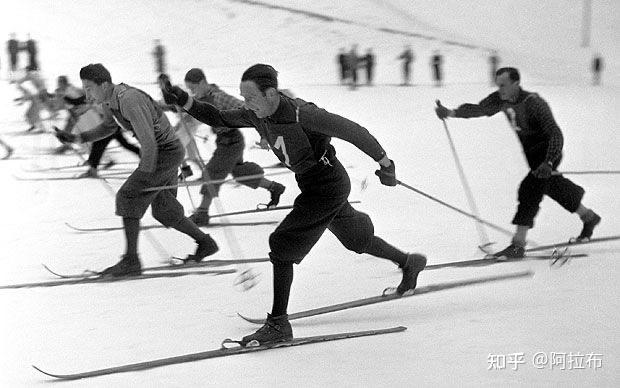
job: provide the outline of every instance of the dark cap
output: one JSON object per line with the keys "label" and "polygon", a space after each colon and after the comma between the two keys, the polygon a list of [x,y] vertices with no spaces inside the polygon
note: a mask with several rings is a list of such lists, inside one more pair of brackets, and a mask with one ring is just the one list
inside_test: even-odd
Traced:
{"label": "dark cap", "polygon": [[206,80],[206,77],[204,73],[201,69],[197,68],[191,68],[186,74],[184,79],[186,82],[197,83],[203,80],[207,81]]}
{"label": "dark cap", "polygon": [[110,73],[102,64],[99,63],[95,64],[90,64],[81,68],[80,73],[80,80],[88,80],[93,82],[98,85],[100,85],[105,82],[112,82]]}

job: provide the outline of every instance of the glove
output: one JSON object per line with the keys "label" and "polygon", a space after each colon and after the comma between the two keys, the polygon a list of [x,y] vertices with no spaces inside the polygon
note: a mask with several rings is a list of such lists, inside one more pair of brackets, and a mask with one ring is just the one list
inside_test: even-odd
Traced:
{"label": "glove", "polygon": [[444,120],[449,117],[451,110],[443,106],[439,100],[436,100],[437,108],[436,106],[435,111],[439,119]]}
{"label": "glove", "polygon": [[178,178],[181,182],[182,181],[189,177],[193,176],[193,172],[190,165],[184,165],[181,167],[181,171],[180,174]]}
{"label": "glove", "polygon": [[266,150],[270,150],[270,147],[268,142],[266,138],[261,137],[260,141],[256,142],[255,143],[256,147],[262,149]]}
{"label": "glove", "polygon": [[69,132],[63,131],[58,128],[54,126],[55,134],[55,135],[60,142],[64,144],[65,143],[75,143],[77,140],[77,136]]}
{"label": "glove", "polygon": [[550,178],[552,174],[553,168],[549,163],[545,162],[542,162],[532,173],[536,178],[541,179],[546,179]]}
{"label": "glove", "polygon": [[381,168],[375,171],[375,175],[379,176],[380,181],[383,185],[390,186],[397,186],[398,182],[395,175],[395,166],[394,162],[390,159],[391,164],[387,167],[381,166]]}
{"label": "glove", "polygon": [[183,106],[187,103],[189,97],[188,93],[187,93],[177,86],[172,86],[169,80],[164,80],[162,83],[163,85],[161,89],[162,94],[167,105],[168,104],[173,104]]}

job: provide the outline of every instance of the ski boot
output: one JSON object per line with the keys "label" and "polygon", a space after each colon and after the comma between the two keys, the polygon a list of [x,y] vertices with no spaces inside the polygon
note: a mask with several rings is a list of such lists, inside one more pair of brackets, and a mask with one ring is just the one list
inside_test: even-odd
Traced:
{"label": "ski boot", "polygon": [[187,257],[186,261],[193,261],[198,262],[202,261],[206,257],[212,255],[219,250],[217,243],[213,240],[209,234],[202,240],[197,242],[198,245],[194,254]]}
{"label": "ski boot", "polygon": [[279,204],[279,201],[281,196],[284,192],[285,190],[285,186],[276,182],[272,182],[268,190],[269,191],[271,195],[270,202],[265,205],[267,209],[275,207]]}
{"label": "ski boot", "polygon": [[292,328],[288,320],[288,315],[286,314],[280,316],[274,317],[270,314],[267,314],[267,319],[264,325],[253,334],[243,337],[240,343],[242,347],[253,346],[263,346],[291,340],[293,337]]}
{"label": "ski boot", "polygon": [[137,255],[123,255],[121,260],[116,264],[112,266],[107,268],[99,273],[101,276],[106,277],[108,276],[113,277],[134,276],[142,274],[142,269],[140,261]]}
{"label": "ski boot", "polygon": [[420,272],[425,268],[427,261],[426,257],[420,254],[413,253],[407,255],[407,260],[404,266],[401,268],[403,273],[403,277],[401,282],[396,289],[396,294],[403,295],[406,291],[415,289],[417,285],[417,279]]}
{"label": "ski boot", "polygon": [[600,223],[601,219],[599,215],[595,213],[591,210],[588,210],[587,218],[588,220],[583,222],[583,227],[581,232],[579,236],[574,239],[574,242],[585,242],[589,241],[593,233],[594,228]]}
{"label": "ski boot", "polygon": [[493,254],[491,254],[486,257],[488,259],[493,259],[499,261],[513,260],[517,259],[521,259],[525,257],[525,247],[512,243],[509,246],[502,250]]}

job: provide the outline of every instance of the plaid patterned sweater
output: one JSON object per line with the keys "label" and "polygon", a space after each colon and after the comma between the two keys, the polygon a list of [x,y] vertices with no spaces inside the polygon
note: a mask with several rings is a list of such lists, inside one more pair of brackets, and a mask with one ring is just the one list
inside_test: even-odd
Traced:
{"label": "plaid patterned sweater", "polygon": [[[455,116],[461,118],[467,118],[485,116],[491,116],[499,112],[503,111],[521,143],[526,156],[531,165],[533,160],[555,164],[560,160],[563,146],[563,135],[554,118],[547,102],[536,93],[520,90],[518,96],[514,102],[502,101],[497,91],[489,95],[477,104],[464,104],[455,109]],[[532,168],[538,167],[535,164]],[[544,155],[539,154],[544,151]]]}

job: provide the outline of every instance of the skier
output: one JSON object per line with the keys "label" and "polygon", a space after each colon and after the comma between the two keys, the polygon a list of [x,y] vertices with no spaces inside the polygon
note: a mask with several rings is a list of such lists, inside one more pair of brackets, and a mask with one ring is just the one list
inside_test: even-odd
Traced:
{"label": "skier", "polygon": [[[239,183],[254,189],[259,187],[270,191],[270,201],[265,205],[268,208],[277,206],[285,188],[282,184],[266,179],[263,175],[264,171],[258,164],[251,162],[244,162],[243,155],[245,144],[243,135],[238,129],[225,126],[213,126],[212,130],[217,136],[215,141],[216,147],[211,158],[206,165],[206,176],[208,180],[223,180],[229,173],[235,178],[241,178],[253,175],[253,179],[239,180]],[[185,74],[185,84],[192,94],[195,100],[208,102],[221,110],[241,108],[244,103],[219,89],[217,85],[208,83],[203,71],[197,68],[192,68]],[[193,222],[200,226],[205,226],[209,224],[209,208],[214,197],[218,196],[221,184],[206,184],[201,187],[202,200],[200,205],[190,217]]]}
{"label": "skier", "polygon": [[600,85],[601,81],[601,74],[604,66],[603,63],[603,59],[601,55],[597,54],[593,57],[591,67],[593,78],[593,85]]}
{"label": "skier", "polygon": [[7,50],[9,58],[9,79],[11,82],[14,81],[15,73],[18,67],[18,55],[20,50],[19,43],[16,38],[15,33],[11,33],[10,38],[7,42]]}
{"label": "skier", "polygon": [[154,48],[152,54],[155,60],[155,70],[157,74],[161,74],[166,73],[166,61],[165,57],[166,53],[164,47],[159,39],[155,39],[154,42]]}
{"label": "skier", "polygon": [[433,78],[436,87],[441,87],[443,80],[443,57],[438,50],[434,50],[430,63],[432,71]]}
{"label": "skier", "polygon": [[261,345],[290,340],[293,336],[287,313],[287,308],[293,277],[293,263],[299,264],[309,252],[326,229],[330,230],[347,249],[391,260],[402,269],[402,279],[395,292],[401,294],[416,288],[418,275],[426,266],[426,257],[417,253],[408,254],[394,247],[375,235],[373,225],[369,216],[354,209],[348,201],[351,186],[347,172],[336,157],[334,148],[330,143],[331,137],[337,137],[352,143],[380,164],[380,169],[375,172],[383,185],[397,186],[394,164],[374,137],[363,127],[345,118],[331,113],[299,98],[293,99],[279,92],[276,69],[268,65],[256,64],[247,69],[241,77],[240,89],[246,105],[236,109],[220,110],[211,104],[195,100],[181,89],[168,84],[163,93],[168,102],[183,106],[192,116],[212,126],[241,127],[255,127],[263,139],[267,139],[274,154],[294,172],[301,192],[296,199],[292,210],[269,237],[270,257],[273,267],[273,306],[264,326],[255,333],[244,337],[241,342],[243,346],[255,340]]}
{"label": "skier", "polygon": [[402,76],[403,82],[402,80],[401,86],[410,86],[411,70],[411,65],[414,60],[415,62],[415,56],[409,45],[406,45],[403,52],[396,59],[403,59],[402,68]]}
{"label": "skier", "polygon": [[374,74],[375,60],[375,56],[371,48],[368,48],[366,54],[363,58],[363,62],[366,70],[366,82],[367,86],[371,86],[373,83]]}
{"label": "skier", "polygon": [[592,237],[594,228],[600,223],[601,217],[581,203],[585,190],[558,173],[557,168],[562,158],[563,136],[546,101],[537,94],[521,89],[519,72],[516,68],[505,67],[499,69],[496,74],[496,83],[499,89],[476,104],[464,104],[453,110],[446,108],[438,102],[436,109],[437,116],[443,120],[449,117],[465,118],[490,116],[503,111],[521,143],[529,166],[531,170],[521,182],[518,192],[518,207],[512,223],[516,225],[516,231],[509,246],[491,256],[497,259],[524,258],[527,232],[533,227],[535,217],[544,195],[548,196],[570,212],[576,212],[583,223],[582,231],[576,239],[582,242]]}
{"label": "skier", "polygon": [[162,109],[145,92],[122,83],[113,84],[109,71],[100,63],[85,66],[80,71],[80,76],[87,99],[103,105],[104,121],[94,129],[76,135],[62,131],[56,133],[59,140],[69,142],[89,142],[101,139],[114,134],[117,129],[117,122],[125,128],[134,132],[141,146],[139,166],[128,178],[116,194],[116,214],[122,217],[126,241],[126,252],[118,263],[104,270],[101,276],[128,276],[141,274],[142,270],[137,248],[141,219],[150,205],[152,209],[153,217],[167,227],[171,227],[193,238],[197,243],[197,249],[188,259],[198,261],[218,251],[217,243],[208,235],[202,232],[192,221],[185,217],[183,208],[176,198],[176,188],[158,191],[145,191],[148,187],[170,185],[177,182],[178,168],[184,157],[185,152]]}

